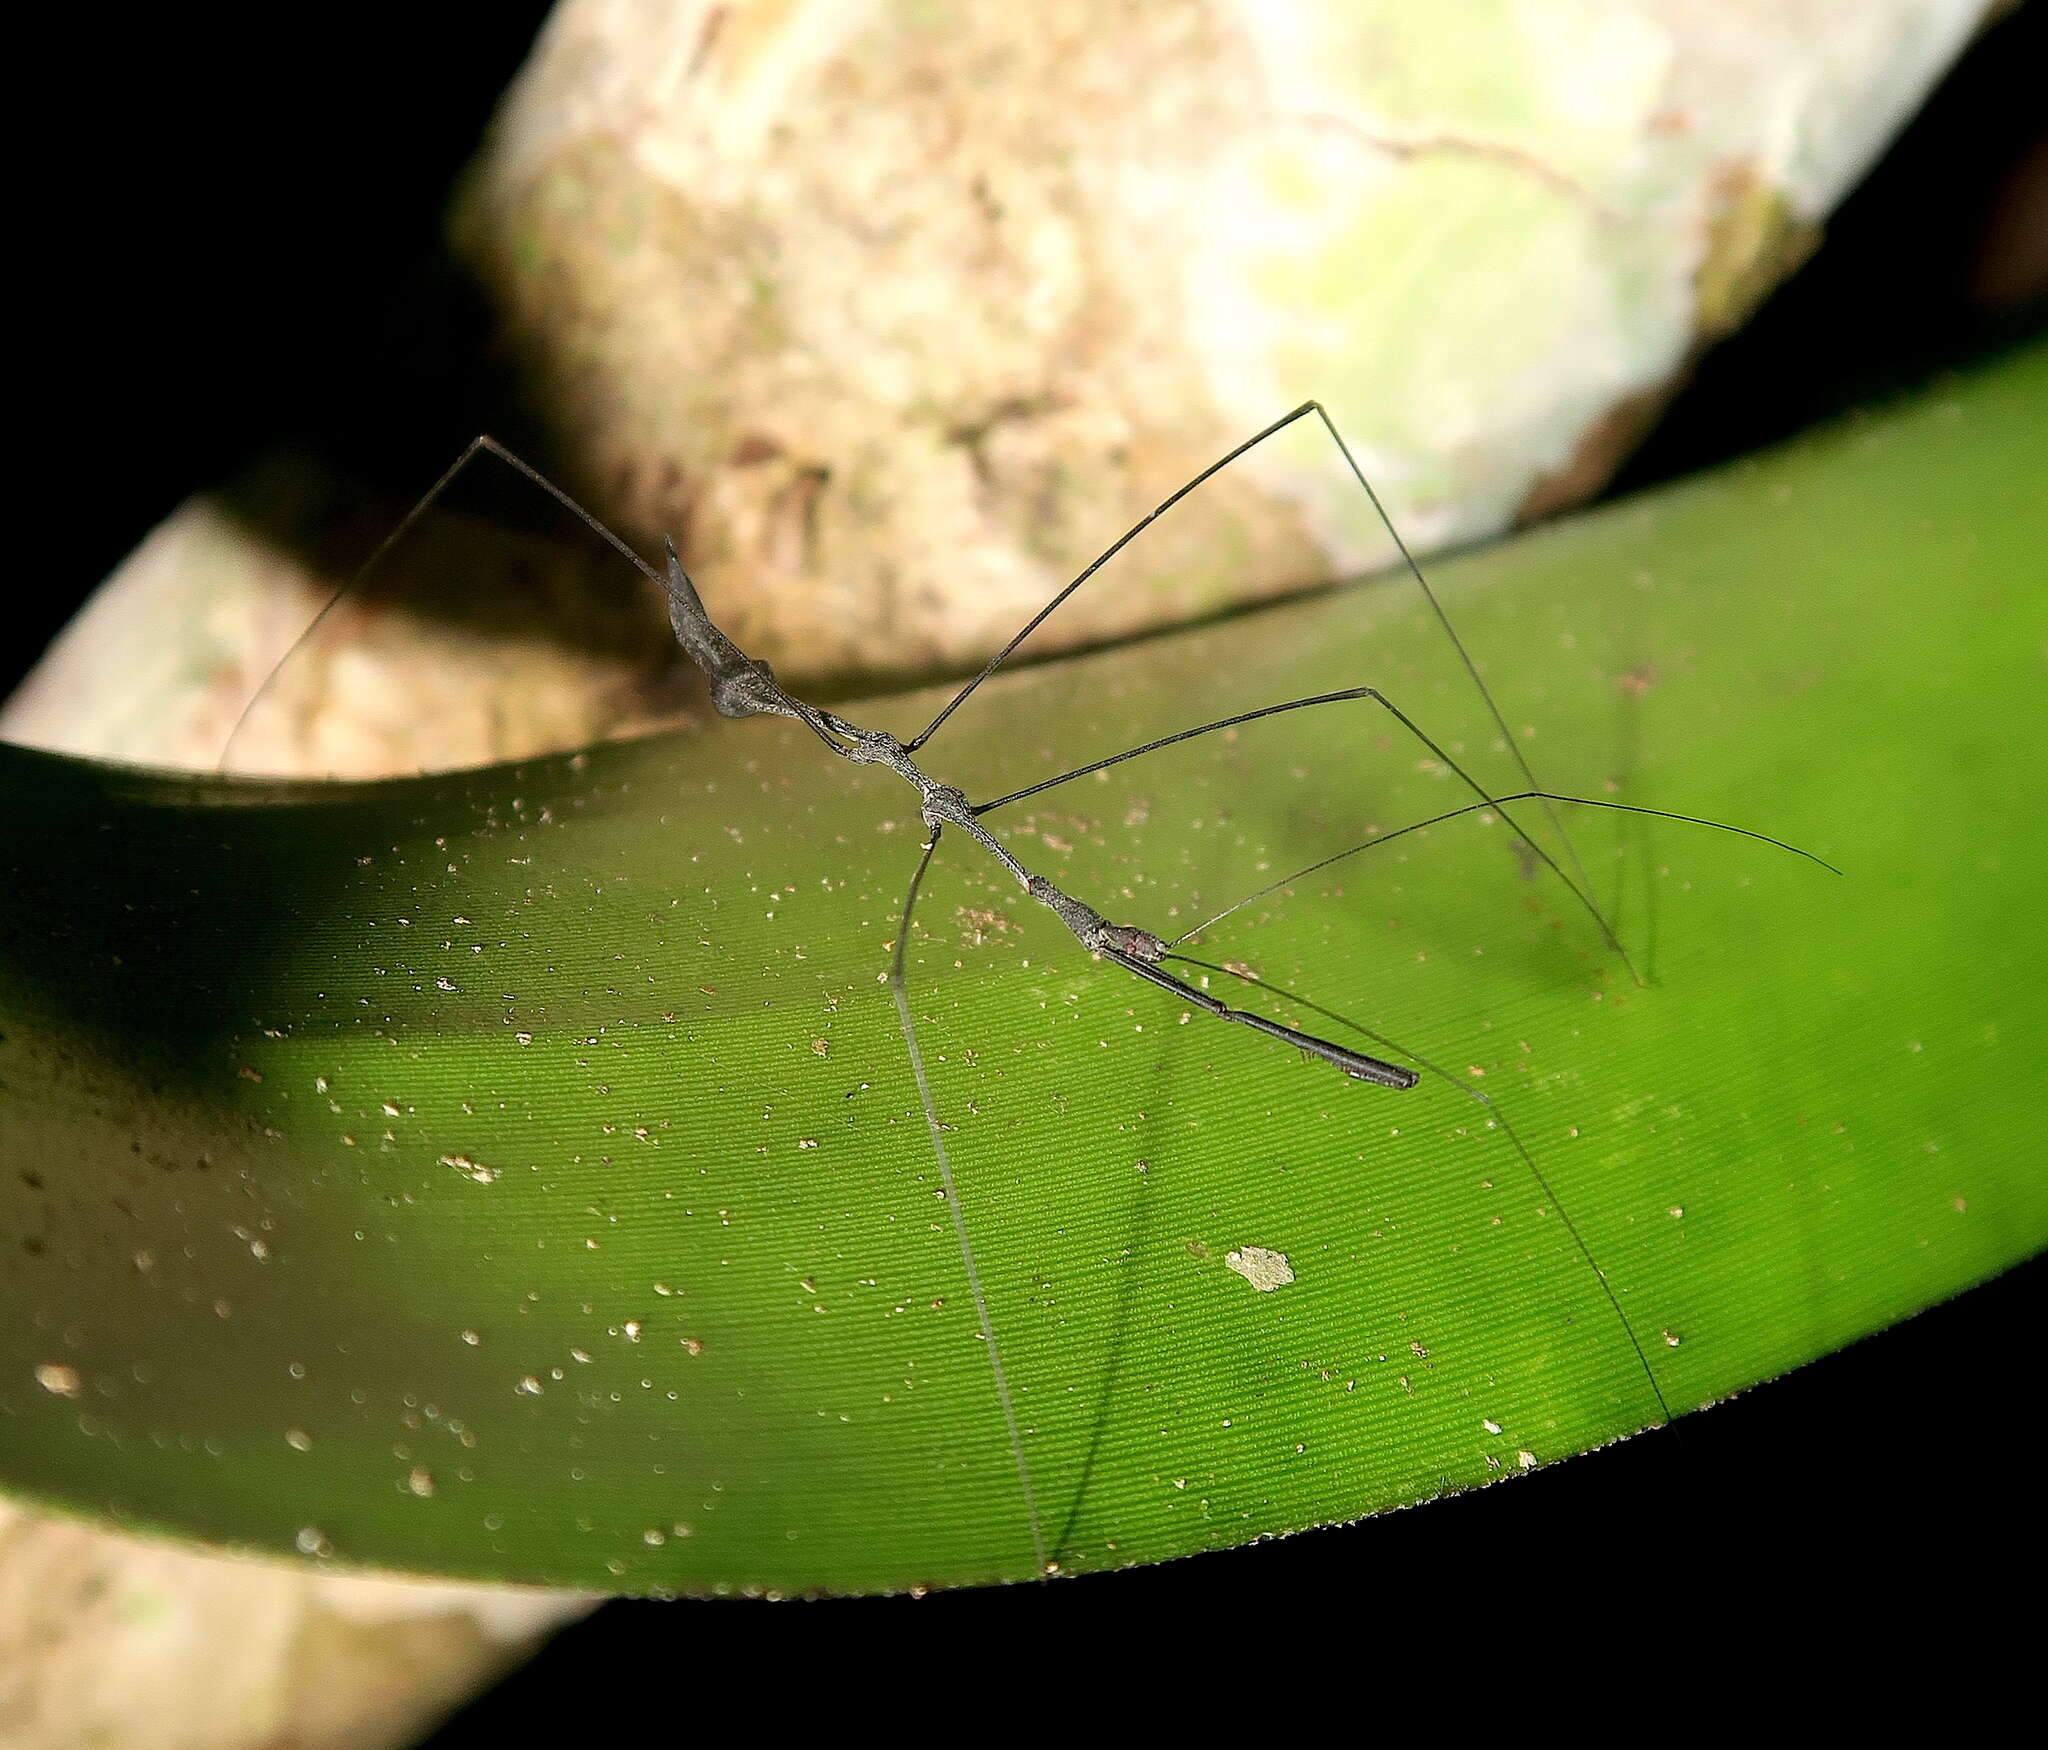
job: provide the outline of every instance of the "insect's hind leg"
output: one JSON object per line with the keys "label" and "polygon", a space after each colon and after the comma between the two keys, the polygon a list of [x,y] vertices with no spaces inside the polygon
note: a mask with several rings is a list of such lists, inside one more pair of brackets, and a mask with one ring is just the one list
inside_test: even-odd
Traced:
{"label": "insect's hind leg", "polygon": [[1644,1346],[1605,1271],[1534,1156],[1493,1099],[1446,1068],[1341,1013],[1248,972],[1169,951],[1167,959],[1212,973],[1228,976],[1270,992],[1383,1048],[1408,1058],[1429,1075],[1480,1106],[1505,1137],[1532,1182],[1558,1216],[1577,1254],[1596,1279],[1603,1297],[1626,1338],[1663,1422],[1671,1422],[1673,1413]]}
{"label": "insect's hind leg", "polygon": [[983,1338],[1027,1516],[1036,1572],[1043,1575],[1051,1570],[1031,1475],[998,1341],[930,1087],[907,994],[906,976],[907,948],[915,907],[943,830],[934,825],[905,895],[887,982],[897,1015],[940,1177],[942,1189],[970,1293],[979,1336]]}
{"label": "insect's hind leg", "polygon": [[[976,805],[971,809],[976,817],[1040,792],[1203,735],[1269,717],[1318,706],[1363,701],[1374,703],[1392,715],[1405,731],[1458,778],[1482,805],[1491,805],[1530,848],[1534,855],[1561,880],[1592,918],[1610,948],[1639,984],[1643,981],[1588,886],[1572,878],[1541,843],[1521,828],[1506,810],[1503,799],[1494,798],[1463,765],[1379,689],[1367,686],[1340,690],[1283,702],[1199,724]],[[1525,796],[1542,799],[1545,809],[1555,813],[1548,793],[1531,790]]]}
{"label": "insect's hind leg", "polygon": [[[1533,797],[1547,793],[1483,677],[1478,666],[1349,445],[1324,406],[1313,400],[1304,402],[1229,451],[1178,488],[1122,534],[1047,602],[939,711],[905,747],[914,755],[964,702],[1012,656],[1032,632],[1156,520],[1239,459],[1302,420],[1315,417],[1334,444],[1394,546],[1401,563],[1420,590],[1488,712]],[[1554,807],[1547,800],[1541,806],[1565,850],[1569,873],[1529,834],[1520,835],[1574,892],[1593,917],[1603,939],[1638,984],[1644,983],[1599,902],[1580,856]]]}
{"label": "insect's hind leg", "polygon": [[[1290,419],[1313,413],[1334,444],[1397,551],[1403,567],[1421,591],[1433,615],[1485,705],[1528,790],[1539,795],[1547,789],[1537,777],[1519,739],[1514,734],[1476,662],[1343,435],[1322,403],[1310,400],[1297,409]],[[1573,875],[1565,877],[1594,916],[1605,941],[1621,959],[1637,985],[1645,982],[1621,945],[1618,934],[1595,897],[1593,885],[1575,845],[1554,806],[1546,800],[1541,805],[1564,850]]]}

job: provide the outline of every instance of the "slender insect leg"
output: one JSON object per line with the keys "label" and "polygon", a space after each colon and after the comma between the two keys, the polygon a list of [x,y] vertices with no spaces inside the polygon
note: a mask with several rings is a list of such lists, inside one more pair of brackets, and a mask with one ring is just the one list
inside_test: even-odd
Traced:
{"label": "slender insect leg", "polygon": [[1169,959],[1214,973],[1227,975],[1271,992],[1420,1065],[1423,1070],[1482,1107],[1507,1140],[1540,1193],[1556,1212],[1573,1246],[1598,1283],[1603,1296],[1625,1336],[1656,1405],[1660,1420],[1668,1423],[1674,1417],[1648,1356],[1610,1281],[1578,1227],[1531,1152],[1492,1098],[1471,1086],[1444,1067],[1336,1011],[1255,975],[1178,954],[1170,954]]}
{"label": "slender insect leg", "polygon": [[1448,821],[1492,810],[1498,813],[1500,803],[1527,800],[1541,800],[1677,822],[1747,838],[1795,855],[1837,876],[1843,872],[1824,858],[1773,836],[1728,823],[1671,811],[1555,792],[1518,792],[1469,804],[1379,834],[1327,856],[1264,885],[1188,929],[1166,944],[1169,948],[1189,940],[1244,908],[1328,867],[1396,839]]}
{"label": "slender insect leg", "polygon": [[662,575],[643,560],[621,537],[540,471],[489,436],[480,434],[472,439],[432,485],[382,539],[364,563],[334,591],[254,691],[233,724],[217,759],[216,770],[224,770],[241,732],[291,660],[320,630],[338,606],[358,589],[479,455],[491,455],[531,482],[595,532],[656,585],[666,588]]}
{"label": "slender insect leg", "polygon": [[[1341,454],[1352,476],[1369,501],[1381,524],[1393,542],[1408,573],[1421,590],[1433,614],[1487,708],[1529,791],[1542,794],[1543,786],[1463,640],[1338,427],[1321,403],[1310,401],[1295,411],[1297,417],[1313,412]],[[1636,983],[1644,982],[1621,949],[1617,935],[1594,898],[1592,884],[1574,843],[1554,809],[1545,801],[1545,813],[1563,845],[1582,898],[1597,919],[1604,938],[1623,959]]]}
{"label": "slender insect leg", "polygon": [[[1203,735],[1259,719],[1321,705],[1366,700],[1388,711],[1418,742],[1455,774],[1482,804],[1492,806],[1544,864],[1564,883],[1593,919],[1611,949],[1635,977],[1634,965],[1590,892],[1562,868],[1546,848],[1525,831],[1507,813],[1502,798],[1492,797],[1456,759],[1399,707],[1375,687],[1359,687],[1310,696],[1244,712],[1179,731],[974,806],[976,816],[1056,786]],[[1549,792],[1525,791],[1520,799],[1548,797]]]}
{"label": "slender insect leg", "polygon": [[978,1331],[984,1341],[1027,1516],[1036,1571],[1049,1572],[1047,1552],[1033,1485],[998,1343],[917,1038],[906,990],[906,955],[914,908],[943,829],[933,828],[904,898],[888,981],[941,1179],[943,1193],[970,1291]]}
{"label": "slender insect leg", "polygon": [[[1327,432],[1393,543],[1403,565],[1420,590],[1485,705],[1525,781],[1525,788],[1532,797],[1546,793],[1466,645],[1348,444],[1321,402],[1307,401],[1263,428],[1178,488],[1120,536],[1059,591],[971,678],[906,746],[913,755],[1052,613],[1156,520],[1234,462],[1289,427],[1313,415]],[[1604,941],[1622,960],[1637,983],[1642,982],[1596,898],[1576,848],[1555,811],[1545,804],[1545,810],[1566,851],[1573,873],[1568,875],[1534,840],[1522,835],[1574,890],[1597,923]]]}

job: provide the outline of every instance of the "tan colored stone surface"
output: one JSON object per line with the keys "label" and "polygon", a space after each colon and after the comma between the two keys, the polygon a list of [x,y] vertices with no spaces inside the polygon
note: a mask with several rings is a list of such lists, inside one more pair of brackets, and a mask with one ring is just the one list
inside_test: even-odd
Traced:
{"label": "tan colored stone surface", "polygon": [[583,1595],[330,1573],[287,1564],[238,1559],[116,1534],[0,1503],[0,1741],[11,1750],[378,1750],[406,1744],[522,1656],[547,1632],[590,1606]]}
{"label": "tan colored stone surface", "polygon": [[[566,0],[508,99],[461,208],[458,237],[489,285],[578,483],[644,540],[673,530],[716,611],[794,678],[971,667],[1120,530],[1207,462],[1306,397],[1328,401],[1418,545],[1473,538],[1596,489],[1702,343],[1731,327],[1809,247],[1821,218],[1902,121],[1983,13],[1978,0],[1492,0],[1449,8],[1430,0],[1056,0],[1026,8],[931,8],[910,0]],[[1089,642],[1384,562],[1389,547],[1328,446],[1308,441],[1243,463],[1143,539],[1046,629],[1052,643]]]}

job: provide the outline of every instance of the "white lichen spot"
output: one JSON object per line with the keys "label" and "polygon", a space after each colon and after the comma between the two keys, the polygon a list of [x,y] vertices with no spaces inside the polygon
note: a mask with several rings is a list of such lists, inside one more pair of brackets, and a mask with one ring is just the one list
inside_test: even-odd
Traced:
{"label": "white lichen spot", "polygon": [[1250,1246],[1228,1252],[1225,1259],[1226,1266],[1241,1276],[1258,1292],[1271,1292],[1296,1280],[1286,1254],[1264,1247]]}
{"label": "white lichen spot", "polygon": [[61,1363],[43,1363],[35,1367],[34,1376],[41,1387],[54,1395],[72,1398],[78,1397],[82,1389],[81,1376],[75,1368]]}

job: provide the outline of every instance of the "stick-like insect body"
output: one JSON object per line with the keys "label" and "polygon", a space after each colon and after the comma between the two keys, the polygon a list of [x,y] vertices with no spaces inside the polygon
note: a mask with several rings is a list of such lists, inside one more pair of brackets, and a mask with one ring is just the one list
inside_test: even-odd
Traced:
{"label": "stick-like insect body", "polygon": [[776,681],[768,665],[747,656],[711,620],[671,541],[664,545],[670,619],[680,646],[709,678],[714,709],[730,719],[764,714],[791,717],[811,728],[832,752],[854,763],[881,765],[918,790],[921,818],[935,837],[954,826],[990,854],[1033,900],[1050,910],[1085,948],[1172,993],[1187,1004],[1218,1019],[1240,1023],[1289,1044],[1357,1079],[1396,1089],[1413,1088],[1418,1073],[1301,1032],[1252,1012],[1233,1009],[1162,968],[1167,943],[1146,929],[1113,922],[1042,875],[1030,872],[979,822],[979,809],[958,789],[921,770],[907,745],[885,731],[867,728],[796,698]]}
{"label": "stick-like insect body", "polygon": [[[1309,401],[1263,429],[1173,492],[1066,585],[907,743],[797,699],[776,681],[769,665],[748,656],[712,621],[671,540],[665,543],[665,571],[657,571],[605,524],[535,468],[488,436],[477,436],[372,554],[359,576],[372,571],[480,451],[492,454],[548,493],[664,591],[677,644],[708,679],[714,709],[729,719],[778,714],[805,724],[831,752],[856,764],[880,764],[919,791],[921,818],[934,834],[955,825],[997,860],[1030,897],[1050,910],[1084,947],[1217,1019],[1242,1024],[1326,1062],[1354,1079],[1397,1090],[1415,1087],[1418,1073],[1284,1025],[1256,1013],[1232,1008],[1163,969],[1167,943],[1147,929],[1116,923],[1023,865],[980,824],[980,815],[1055,785],[1196,737],[1285,712],[1347,702],[1370,702],[1389,713],[1409,735],[1458,778],[1478,801],[1506,811],[1452,755],[1377,688],[1359,687],[1288,701],[1193,727],[979,805],[922,770],[913,756],[1044,620],[1149,525],[1238,458],[1295,422],[1312,415],[1324,425],[1371,502],[1479,688],[1528,782],[1524,795],[1552,808],[1551,794],[1541,788],[1438,601],[1325,408]],[[1626,965],[1627,957],[1581,872],[1570,875],[1538,841],[1522,833],[1535,856],[1567,886]],[[301,639],[310,638],[346,588],[315,619]],[[268,680],[241,713],[245,722],[267,691]],[[1576,868],[1579,861],[1560,825],[1561,837]]]}

